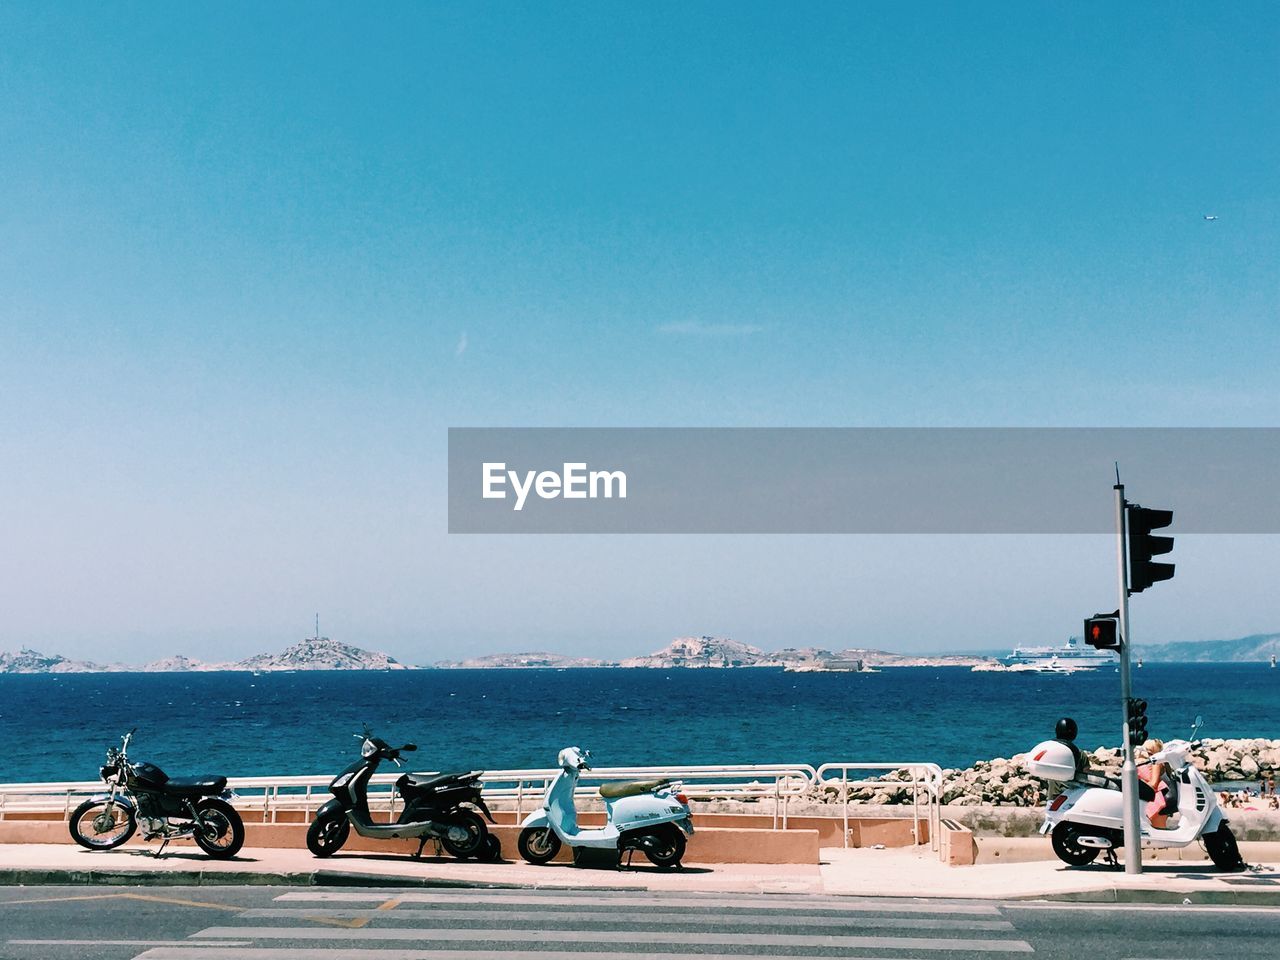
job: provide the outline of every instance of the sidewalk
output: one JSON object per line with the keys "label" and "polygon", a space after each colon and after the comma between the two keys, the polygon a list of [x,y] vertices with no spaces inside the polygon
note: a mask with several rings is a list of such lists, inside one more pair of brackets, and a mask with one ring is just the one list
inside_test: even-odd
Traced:
{"label": "sidewalk", "polygon": [[1210,903],[1280,906],[1280,871],[1274,864],[1237,874],[1218,874],[1207,861],[1156,861],[1145,865],[1145,872],[1136,878],[1103,866],[1071,869],[1055,861],[1000,862],[964,867],[943,866],[927,849],[823,849],[821,865],[690,864],[678,871],[661,871],[638,859],[635,869],[583,868],[558,864],[536,867],[518,860],[495,864],[362,853],[342,854],[320,861],[303,849],[246,849],[234,861],[213,861],[188,846],[171,845],[165,856],[156,860],[150,847],[130,846],[110,852],[93,852],[65,844],[10,844],[0,846],[0,885],[71,884],[137,884],[372,885],[625,889],[660,891],[848,895],[886,897],[1083,900],[1103,902]]}

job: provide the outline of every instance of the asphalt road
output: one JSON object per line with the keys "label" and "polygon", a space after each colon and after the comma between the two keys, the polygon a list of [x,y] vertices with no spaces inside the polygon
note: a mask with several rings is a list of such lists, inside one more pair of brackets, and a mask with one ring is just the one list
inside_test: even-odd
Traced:
{"label": "asphalt road", "polygon": [[1280,935],[1280,908],[1009,903],[951,900],[898,900],[800,895],[728,895],[552,890],[415,889],[220,887],[32,887],[0,889],[0,956],[6,960],[85,958],[102,960],[478,960],[497,955],[517,960],[595,960],[649,957],[839,957],[847,959],[933,957],[951,960],[1010,958],[1031,954],[1047,958],[1111,960],[1206,956],[1275,958]]}

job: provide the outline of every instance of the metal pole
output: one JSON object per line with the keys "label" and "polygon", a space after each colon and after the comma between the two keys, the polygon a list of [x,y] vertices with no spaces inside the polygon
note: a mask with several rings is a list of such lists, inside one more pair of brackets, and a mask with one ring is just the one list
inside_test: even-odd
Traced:
{"label": "metal pole", "polygon": [[1138,785],[1133,748],[1129,729],[1128,702],[1131,696],[1131,657],[1132,641],[1129,618],[1129,604],[1125,501],[1123,484],[1118,483],[1114,486],[1117,536],[1117,564],[1121,646],[1120,655],[1123,763],[1122,768],[1122,791],[1125,873],[1138,874],[1142,873]]}

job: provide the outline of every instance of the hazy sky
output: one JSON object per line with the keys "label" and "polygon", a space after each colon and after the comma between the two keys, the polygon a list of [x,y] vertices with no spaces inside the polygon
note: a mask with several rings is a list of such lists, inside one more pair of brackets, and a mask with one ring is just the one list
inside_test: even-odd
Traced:
{"label": "hazy sky", "polygon": [[[308,633],[319,609],[325,634],[415,661],[508,648],[622,654],[650,650],[683,633],[722,633],[766,647],[806,643],[933,649],[1059,640],[1114,601],[1113,547],[1106,537],[451,537],[445,533],[445,451],[448,426],[1278,425],[1280,352],[1280,9],[1271,3],[736,4],[115,5],[4,3],[0,16],[0,649],[26,645],[104,660],[139,660],[174,651],[212,660],[278,648]],[[1212,638],[1280,628],[1277,538],[1178,538],[1178,575],[1133,602],[1138,640]]]}

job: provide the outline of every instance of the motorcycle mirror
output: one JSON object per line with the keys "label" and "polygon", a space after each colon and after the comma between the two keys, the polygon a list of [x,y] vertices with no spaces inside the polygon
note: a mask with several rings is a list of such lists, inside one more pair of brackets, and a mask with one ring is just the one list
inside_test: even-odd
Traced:
{"label": "motorcycle mirror", "polygon": [[413,743],[406,743],[401,749],[402,751],[409,752],[413,752],[417,750],[417,745]]}

